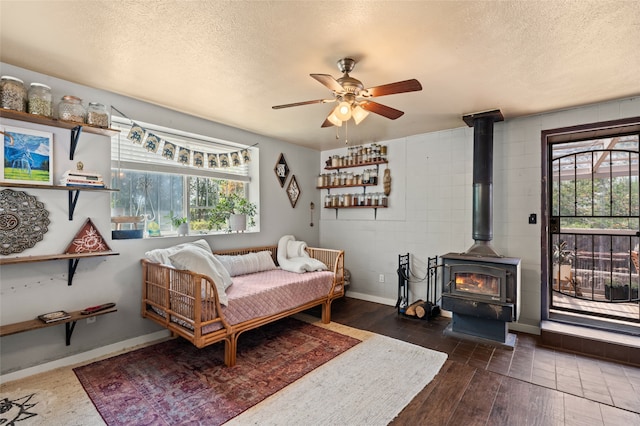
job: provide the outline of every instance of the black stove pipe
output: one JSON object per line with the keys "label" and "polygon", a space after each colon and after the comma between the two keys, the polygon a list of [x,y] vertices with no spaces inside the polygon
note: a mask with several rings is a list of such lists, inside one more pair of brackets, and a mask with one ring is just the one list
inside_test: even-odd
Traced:
{"label": "black stove pipe", "polygon": [[464,116],[463,119],[467,125],[474,128],[473,182],[473,202],[472,207],[473,211],[473,238],[475,243],[465,254],[485,256],[502,257],[488,244],[493,238],[493,134],[494,122],[503,121],[503,117],[499,109]]}

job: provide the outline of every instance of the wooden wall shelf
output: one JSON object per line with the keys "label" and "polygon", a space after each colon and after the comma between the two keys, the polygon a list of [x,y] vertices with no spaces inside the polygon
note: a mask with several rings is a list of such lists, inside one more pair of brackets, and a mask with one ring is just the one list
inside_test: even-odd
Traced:
{"label": "wooden wall shelf", "polygon": [[0,326],[0,337],[48,327],[58,325],[65,324],[66,334],[65,332],[66,345],[70,346],[71,337],[77,321],[83,319],[111,313],[116,312],[118,308],[114,308],[108,309],[91,314],[83,315],[80,313],[83,311],[76,311],[70,312],[71,317],[64,320],[46,323],[37,318],[32,320],[10,324]]}
{"label": "wooden wall shelf", "polygon": [[64,121],[33,114],[0,108],[0,117],[34,123],[49,126],[71,130],[70,145],[70,154],[69,159],[73,161],[75,152],[82,130],[88,133],[112,137],[116,135],[121,131],[115,129],[105,128],[101,128],[90,125]]}
{"label": "wooden wall shelf", "polygon": [[37,262],[57,260],[68,260],[68,286],[71,286],[76,269],[80,259],[85,258],[116,255],[119,255],[119,252],[108,251],[104,252],[82,253],[43,255],[10,257],[0,258],[0,265],[16,264]]}
{"label": "wooden wall shelf", "polygon": [[74,186],[48,185],[20,184],[16,183],[0,182],[0,187],[34,189],[57,190],[63,190],[68,191],[68,217],[69,221],[73,221],[73,216],[78,199],[80,191],[105,191],[116,192],[120,189],[113,189],[96,187]]}
{"label": "wooden wall shelf", "polygon": [[337,170],[347,168],[364,167],[373,165],[388,164],[388,160],[384,159],[386,160],[379,160],[360,163],[351,165],[335,166],[327,166],[323,169],[328,170]]}

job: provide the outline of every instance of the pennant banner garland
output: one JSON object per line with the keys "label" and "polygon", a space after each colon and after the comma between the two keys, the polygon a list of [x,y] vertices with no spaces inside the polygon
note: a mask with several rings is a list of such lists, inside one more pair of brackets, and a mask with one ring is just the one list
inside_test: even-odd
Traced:
{"label": "pennant banner garland", "polygon": [[204,167],[204,153],[196,151],[194,151],[193,154],[193,165],[196,167],[200,167],[198,168]]}
{"label": "pennant banner garland", "polygon": [[144,145],[148,152],[149,151],[155,153],[157,152],[160,144],[160,138],[152,133],[148,133],[146,140]]}
{"label": "pennant banner garland", "polygon": [[207,154],[207,160],[209,168],[217,168],[219,163],[218,162],[218,155],[216,154]]}
{"label": "pennant banner garland", "polygon": [[193,166],[197,167],[220,168],[233,167],[248,163],[251,161],[249,149],[242,149],[236,152],[216,154],[199,151],[193,151],[187,148],[165,140],[145,129],[133,121],[132,126],[128,134],[127,138],[135,144],[142,145],[147,151],[160,154],[165,158],[172,161],[177,158],[178,162],[185,165],[189,165],[193,156]]}
{"label": "pennant banner garland", "polygon": [[176,146],[175,144],[169,142],[165,142],[163,149],[162,154],[163,157],[169,160],[174,160],[175,156]]}
{"label": "pennant banner garland", "polygon": [[188,165],[190,161],[191,152],[188,148],[180,147],[178,153],[178,162],[182,163],[183,164]]}

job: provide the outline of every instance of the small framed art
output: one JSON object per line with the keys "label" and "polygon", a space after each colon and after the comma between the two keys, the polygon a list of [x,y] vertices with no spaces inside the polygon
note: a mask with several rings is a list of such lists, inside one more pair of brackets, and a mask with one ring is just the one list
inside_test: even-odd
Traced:
{"label": "small framed art", "polygon": [[274,170],[277,177],[280,183],[281,187],[283,187],[289,174],[289,169],[284,156],[282,152],[275,166]]}
{"label": "small framed art", "polygon": [[2,148],[0,152],[0,159],[2,166],[0,170],[0,180],[9,183],[20,183],[48,185],[53,185],[53,134],[46,132],[7,126],[0,128],[3,138]]}
{"label": "small framed art", "polygon": [[301,194],[301,191],[299,186],[295,177],[295,175],[293,175],[291,179],[287,188],[287,194],[289,199],[293,209],[294,208]]}

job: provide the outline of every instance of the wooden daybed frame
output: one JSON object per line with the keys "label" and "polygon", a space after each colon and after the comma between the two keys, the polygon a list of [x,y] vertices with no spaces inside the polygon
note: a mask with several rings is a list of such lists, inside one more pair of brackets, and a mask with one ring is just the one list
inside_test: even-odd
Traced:
{"label": "wooden daybed frame", "polygon": [[[322,305],[322,323],[330,323],[332,301],[344,295],[344,251],[338,250],[307,247],[307,251],[310,257],[322,261],[334,275],[333,282],[330,291],[324,296],[270,316],[254,318],[234,325],[229,324],[225,317],[212,279],[208,276],[185,270],[179,270],[169,266],[142,259],[142,316],[151,320],[170,330],[173,336],[180,336],[200,348],[222,341],[226,342],[224,359],[227,366],[235,366],[238,340],[241,333],[316,306]],[[220,255],[238,255],[262,251],[270,251],[273,259],[277,266],[277,245],[219,251],[213,253]],[[214,331],[204,332],[205,327],[217,326],[221,328]],[[203,304],[203,300],[211,301]]]}

